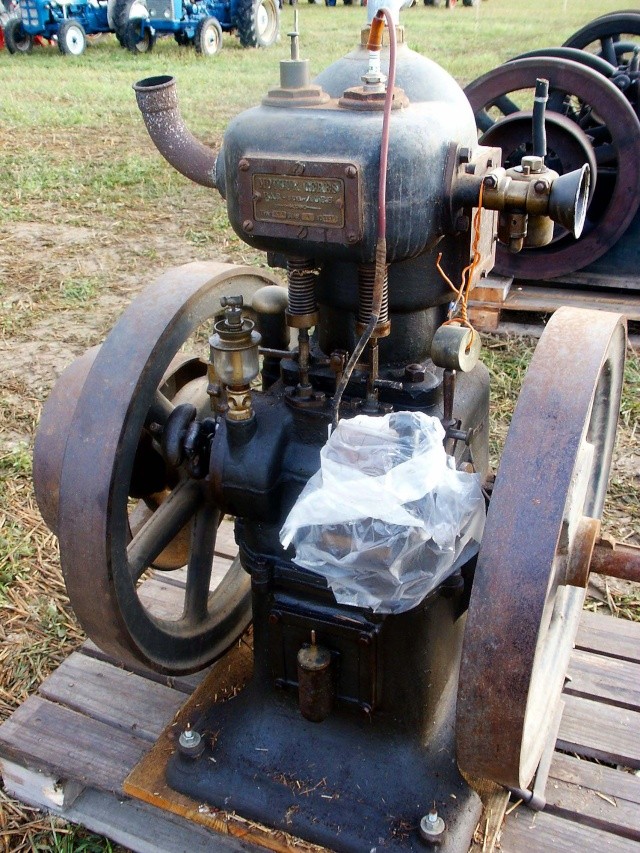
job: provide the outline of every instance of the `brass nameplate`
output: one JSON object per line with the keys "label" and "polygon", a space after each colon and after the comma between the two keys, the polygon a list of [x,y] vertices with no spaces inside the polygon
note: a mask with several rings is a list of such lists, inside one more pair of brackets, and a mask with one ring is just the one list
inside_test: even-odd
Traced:
{"label": "brass nameplate", "polygon": [[258,221],[292,225],[315,226],[342,229],[345,225],[345,182],[342,178],[322,177],[289,176],[270,173],[257,173],[252,175],[252,191],[254,220]]}

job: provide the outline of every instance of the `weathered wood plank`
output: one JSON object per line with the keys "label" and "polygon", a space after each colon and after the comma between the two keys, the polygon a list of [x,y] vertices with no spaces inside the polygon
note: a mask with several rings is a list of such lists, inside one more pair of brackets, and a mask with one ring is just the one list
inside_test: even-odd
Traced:
{"label": "weathered wood plank", "polygon": [[97,659],[74,653],[61,664],[40,686],[39,693],[46,698],[77,711],[88,717],[133,733],[153,744],[184,702],[184,695],[164,685],[152,682],[140,676]]}
{"label": "weathered wood plank", "polygon": [[[640,805],[640,777],[632,773],[614,768],[591,761],[556,752],[552,764],[549,776],[551,780],[558,780],[589,788],[600,793],[615,798],[621,798]],[[640,826],[640,811],[637,822]]]}
{"label": "weathered wood plank", "polygon": [[141,739],[37,696],[30,696],[0,728],[0,756],[29,768],[40,770],[61,781],[72,779],[86,786],[92,786],[116,793],[121,791],[124,778],[150,747],[149,743]]}
{"label": "weathered wood plank", "polygon": [[584,787],[554,779],[548,788],[546,811],[585,825],[611,832],[616,835],[640,842],[640,826],[639,822],[640,812],[637,803],[632,803],[620,798],[614,798]]}
{"label": "weathered wood plank", "polygon": [[481,798],[483,807],[482,815],[468,853],[492,853],[499,837],[510,795],[508,790],[495,783],[485,780],[468,779],[471,785]]}
{"label": "weathered wood plank", "polygon": [[631,710],[640,710],[640,664],[575,649],[573,653],[567,673],[571,680],[565,685],[564,692],[571,695],[598,699],[612,705]]}
{"label": "weathered wood plank", "polygon": [[557,744],[559,749],[608,762],[640,769],[640,712],[620,708],[598,702],[569,695],[564,695],[565,710],[561,721]]}
{"label": "weathered wood plank", "polygon": [[0,769],[4,790],[12,797],[35,807],[48,810],[55,809],[63,809],[69,807],[83,790],[84,784],[71,780],[64,780],[38,770],[33,770],[15,762],[0,758]]}
{"label": "weathered wood plank", "polygon": [[546,812],[535,813],[521,806],[509,815],[502,832],[500,847],[501,853],[566,853],[626,853],[638,853],[638,845],[635,841],[577,823]]}
{"label": "weathered wood plank", "polygon": [[163,684],[185,695],[190,695],[208,674],[210,668],[192,674],[177,676],[167,676],[146,668],[142,664],[135,666],[128,664],[122,664],[103,651],[90,640],[86,640],[79,650],[81,654],[101,660],[135,673],[148,680],[156,683]]}
{"label": "weathered wood plank", "polygon": [[229,517],[225,517],[218,529],[216,537],[215,553],[226,556],[232,559],[238,554],[238,547],[235,538],[235,523],[233,518]]}
{"label": "weathered wood plank", "polygon": [[607,656],[640,663],[640,624],[631,621],[585,611],[582,615],[576,638],[575,646],[579,649],[596,652]]}
{"label": "weathered wood plank", "polygon": [[197,824],[188,822],[142,802],[119,797],[87,788],[71,807],[63,812],[62,816],[73,823],[81,824],[94,832],[104,835],[138,853],[239,853],[256,850],[253,846],[228,835],[214,835],[207,829]]}
{"label": "weathered wood plank", "polygon": [[[640,320],[640,297],[635,293],[592,291],[582,291],[565,287],[547,287],[535,285],[526,285],[520,282],[514,282],[502,305],[503,310],[542,313],[551,313],[563,305],[624,313],[629,320],[636,321]],[[481,301],[476,304],[472,298],[468,304],[475,307],[486,307]]]}

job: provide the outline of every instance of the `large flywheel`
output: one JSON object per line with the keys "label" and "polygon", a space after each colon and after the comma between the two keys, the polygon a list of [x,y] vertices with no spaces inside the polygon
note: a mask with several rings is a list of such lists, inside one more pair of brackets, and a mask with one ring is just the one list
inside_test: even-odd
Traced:
{"label": "large flywheel", "polygon": [[[67,418],[68,435],[63,456],[60,441],[47,435],[40,440],[40,454],[52,451],[49,486],[37,486],[41,501],[50,487],[55,497],[43,504],[59,535],[63,574],[72,606],[87,634],[103,649],[122,661],[139,661],[164,672],[184,672],[201,668],[223,654],[247,626],[251,618],[249,579],[236,558],[218,582],[214,560],[215,539],[222,512],[205,493],[202,479],[192,475],[184,461],[163,453],[158,440],[174,407],[186,402],[201,416],[210,415],[205,362],[182,355],[184,343],[204,329],[203,324],[220,312],[220,296],[240,293],[248,300],[260,286],[277,283],[267,272],[219,263],[194,263],[168,271],[129,306],[98,351],[85,359],[70,377],[73,388],[82,385],[72,417]],[[186,564],[183,611],[168,615],[140,594],[141,581],[149,568],[170,569]],[[56,467],[59,471],[59,500],[55,501]],[[199,344],[206,352],[206,336]]]}
{"label": "large flywheel", "polygon": [[523,154],[531,152],[531,122],[533,95],[537,77],[549,80],[549,100],[547,106],[549,121],[549,165],[562,173],[574,168],[575,156],[592,166],[594,188],[591,195],[582,236],[577,240],[569,232],[557,226],[552,243],[540,248],[526,248],[516,255],[498,245],[495,269],[500,273],[524,279],[548,279],[575,272],[602,256],[624,234],[640,206],[640,124],[633,108],[623,93],[604,75],[583,64],[566,59],[537,56],[513,60],[491,71],[469,84],[465,90],[474,112],[482,144],[500,146],[503,151],[503,159],[508,166],[518,165]]}
{"label": "large flywheel", "polygon": [[620,315],[563,307],[553,315],[534,353],[511,423],[491,499],[473,585],[465,632],[457,708],[457,747],[459,766],[468,774],[516,788],[526,788],[532,778],[548,738],[585,596],[591,550],[598,533],[608,479],[619,409],[626,341],[625,325]]}

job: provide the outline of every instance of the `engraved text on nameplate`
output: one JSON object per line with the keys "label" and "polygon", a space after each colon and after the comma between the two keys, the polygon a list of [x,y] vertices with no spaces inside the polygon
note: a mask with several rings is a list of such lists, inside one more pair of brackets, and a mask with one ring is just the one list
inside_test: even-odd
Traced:
{"label": "engraved text on nameplate", "polygon": [[345,190],[344,182],[341,178],[292,176],[259,173],[253,175],[252,183],[254,219],[258,221],[329,228],[344,228]]}

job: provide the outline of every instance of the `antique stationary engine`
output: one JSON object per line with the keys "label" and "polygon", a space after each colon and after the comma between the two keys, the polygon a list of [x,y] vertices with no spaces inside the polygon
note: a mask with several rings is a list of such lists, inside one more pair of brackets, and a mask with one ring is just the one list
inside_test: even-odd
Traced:
{"label": "antique stationary engine", "polygon": [[[287,272],[287,290],[267,270],[199,262],[171,270],[131,304],[105,341],[70,367],[51,394],[38,434],[34,470],[40,510],[60,540],[62,565],[73,608],[90,636],[114,657],[169,673],[194,671],[221,657],[253,622],[254,673],[250,682],[234,699],[206,707],[181,738],[166,773],[170,785],[183,793],[337,850],[416,849],[424,843],[464,851],[480,815],[480,799],[460,771],[518,788],[529,785],[547,738],[583,596],[604,499],[619,404],[625,344],[625,325],[618,315],[564,309],[555,315],[539,344],[515,413],[495,486],[488,476],[488,372],[478,360],[478,337],[465,316],[467,291],[492,267],[496,235],[514,251],[552,239],[554,220],[579,233],[588,191],[588,167],[561,177],[546,168],[542,149],[507,171],[500,166],[500,149],[479,146],[471,108],[459,87],[441,68],[407,48],[397,15],[371,5],[361,45],[312,80],[294,31],[290,58],[281,62],[280,85],[230,123],[218,153],[196,141],[179,116],[173,79],[159,76],[134,86],[148,130],[161,153],[184,175],[223,194],[235,233]],[[415,446],[415,419],[436,418],[445,468],[476,479],[490,505],[479,554],[463,551],[426,593],[408,607],[346,601],[321,573],[297,564],[294,547],[281,544],[282,526],[319,464],[329,433],[358,415],[385,424],[405,447]],[[220,578],[215,557],[216,532],[224,513],[234,517],[239,556]],[[148,569],[162,570],[185,594],[177,614],[144,592]],[[357,552],[349,524],[319,526],[319,537]],[[210,362],[193,353],[204,332],[209,339]],[[541,112],[534,118],[538,141],[545,134]],[[422,552],[420,571],[431,571],[429,552]],[[346,454],[357,467],[360,446]]]}

